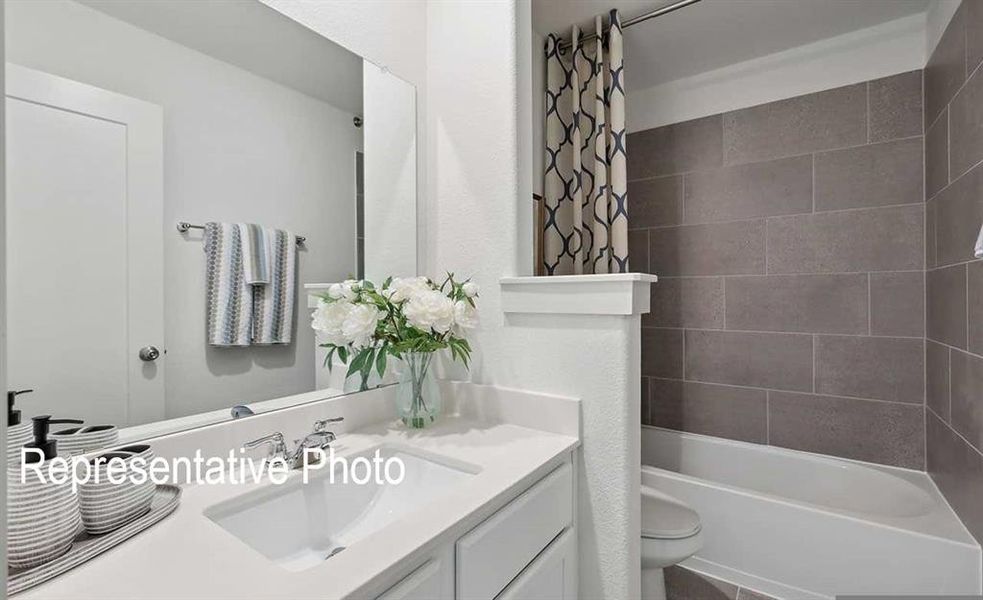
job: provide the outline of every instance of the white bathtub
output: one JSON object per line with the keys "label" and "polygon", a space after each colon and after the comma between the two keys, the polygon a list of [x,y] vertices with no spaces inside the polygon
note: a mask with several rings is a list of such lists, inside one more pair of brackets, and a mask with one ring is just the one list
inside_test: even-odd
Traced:
{"label": "white bathtub", "polygon": [[982,551],[951,510],[928,476],[924,473],[643,426],[641,486],[656,488],[689,504],[702,516],[704,549],[682,565],[780,598],[795,599],[830,598],[838,594],[980,594],[981,588]]}

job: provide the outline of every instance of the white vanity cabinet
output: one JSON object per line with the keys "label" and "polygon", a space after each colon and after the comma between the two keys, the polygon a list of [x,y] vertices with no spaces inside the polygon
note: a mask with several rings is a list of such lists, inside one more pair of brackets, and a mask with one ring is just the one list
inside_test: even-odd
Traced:
{"label": "white vanity cabinet", "polygon": [[412,572],[401,579],[380,596],[380,600],[412,599],[441,600],[572,600],[576,598],[577,584],[576,562],[577,558],[576,530],[574,524],[574,476],[572,462],[568,460],[531,485],[490,516],[446,545]]}
{"label": "white vanity cabinet", "polygon": [[447,546],[438,554],[432,557],[381,595],[377,600],[430,600],[449,599],[454,597],[453,549]]}

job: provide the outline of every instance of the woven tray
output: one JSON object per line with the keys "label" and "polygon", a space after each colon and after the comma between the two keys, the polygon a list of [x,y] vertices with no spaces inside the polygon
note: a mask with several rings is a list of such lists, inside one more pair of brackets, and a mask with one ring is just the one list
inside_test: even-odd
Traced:
{"label": "woven tray", "polygon": [[60,557],[42,565],[28,569],[8,569],[7,592],[9,596],[36,586],[78,566],[121,543],[158,522],[175,510],[179,503],[181,492],[179,487],[171,485],[158,485],[149,512],[113,531],[99,536],[92,536],[83,532],[74,542],[70,550]]}

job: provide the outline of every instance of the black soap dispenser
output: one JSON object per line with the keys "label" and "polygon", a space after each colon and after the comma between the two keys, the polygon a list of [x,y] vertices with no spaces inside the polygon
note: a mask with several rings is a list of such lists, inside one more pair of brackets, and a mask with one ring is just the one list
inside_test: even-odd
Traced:
{"label": "black soap dispenser", "polygon": [[[85,421],[74,419],[52,419],[50,415],[42,415],[32,418],[33,424],[33,431],[34,441],[24,445],[25,448],[40,450],[44,460],[49,460],[57,457],[57,441],[48,439],[50,424],[81,424]],[[36,453],[33,452],[25,454],[25,463],[31,463],[40,462],[43,458]]]}
{"label": "black soap dispenser", "polygon": [[7,400],[8,404],[7,411],[8,422],[7,433],[7,458],[8,462],[19,459],[21,449],[24,445],[32,440],[32,422],[22,422],[22,416],[21,411],[14,408],[15,401],[19,395],[31,392],[34,390],[28,390],[10,391],[7,392]]}
{"label": "black soap dispenser", "polygon": [[8,408],[7,406],[8,427],[19,425],[21,422],[21,411],[14,408],[15,401],[17,396],[22,394],[34,392],[33,388],[24,390],[12,391],[8,391],[7,396]]}

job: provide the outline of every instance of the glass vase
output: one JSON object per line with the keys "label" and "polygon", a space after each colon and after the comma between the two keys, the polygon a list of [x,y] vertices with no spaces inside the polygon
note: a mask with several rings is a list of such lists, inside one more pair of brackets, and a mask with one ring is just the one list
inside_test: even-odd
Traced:
{"label": "glass vase", "polygon": [[439,386],[429,370],[435,353],[410,352],[403,355],[396,397],[397,412],[403,423],[409,428],[418,429],[424,428],[435,422],[441,410],[441,400]]}

